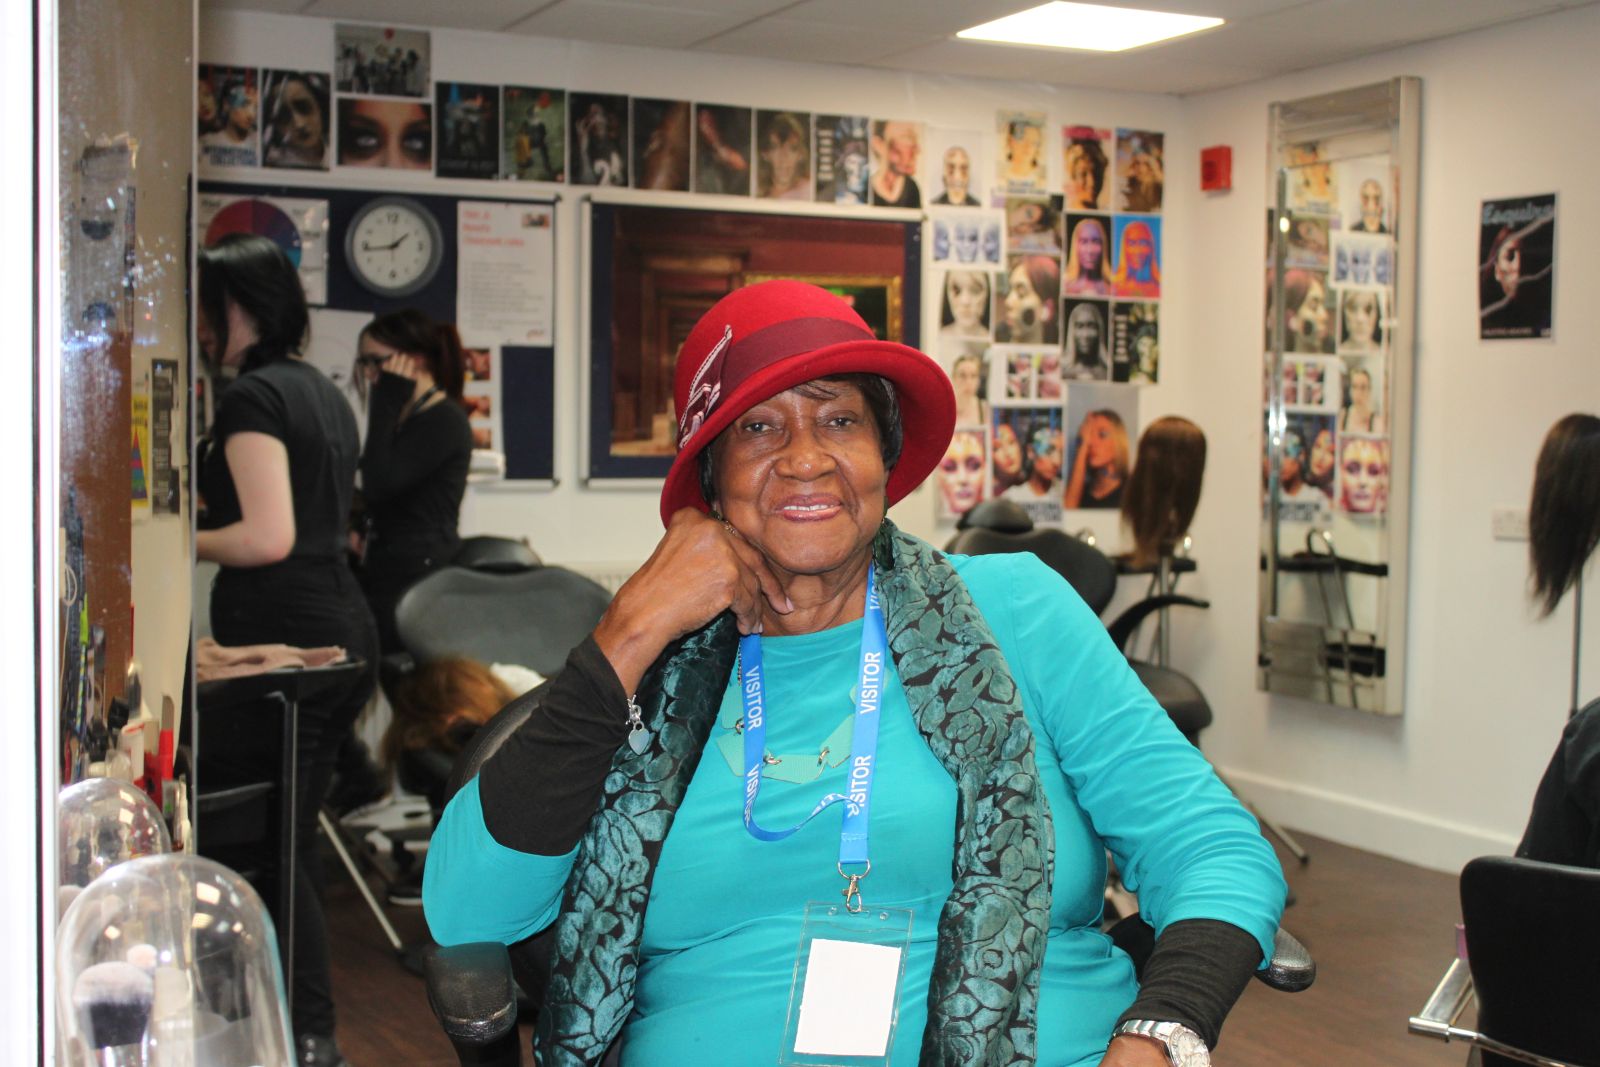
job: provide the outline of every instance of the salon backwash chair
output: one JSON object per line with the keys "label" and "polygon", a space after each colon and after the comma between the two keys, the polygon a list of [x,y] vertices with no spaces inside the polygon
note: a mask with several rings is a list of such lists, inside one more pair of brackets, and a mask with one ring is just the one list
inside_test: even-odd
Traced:
{"label": "salon backwash chair", "polygon": [[[457,1052],[461,1064],[482,1067],[518,1067],[523,1062],[517,1028],[517,988],[519,984],[533,1003],[540,1002],[549,963],[550,929],[509,947],[496,942],[478,942],[448,947],[430,946],[423,961],[430,1004]],[[549,683],[513,701],[483,726],[458,756],[447,791],[452,795],[475,776],[482,765],[537,707]],[[1280,928],[1270,964],[1254,976],[1272,988],[1293,993],[1310,987],[1317,969],[1308,951],[1292,936]],[[1136,915],[1121,920],[1109,934],[1133,959],[1136,972],[1140,974],[1154,944],[1153,930]],[[618,1048],[614,1046],[605,1063],[615,1065]]]}
{"label": "salon backwash chair", "polygon": [[[1460,892],[1467,958],[1454,960],[1420,1014],[1409,1019],[1409,1033],[1445,1041],[1463,1041],[1478,1049],[1483,1067],[1504,1067],[1523,1063],[1557,1067],[1600,1067],[1600,1029],[1595,1026],[1595,1005],[1600,999],[1600,870],[1565,866],[1505,856],[1489,856],[1471,860],[1461,872]],[[1461,1028],[1455,1023],[1474,996],[1477,1001],[1477,1029]]]}
{"label": "salon backwash chair", "polygon": [[[544,565],[524,542],[495,537],[467,539],[453,562],[410,585],[396,606],[396,627],[404,652],[392,653],[380,660],[380,682],[386,691],[418,665],[449,656],[464,656],[486,664],[501,663],[523,665],[548,678],[561,668],[569,652],[594,629],[612,597],[594,580],[565,568]],[[388,883],[393,877],[376,865],[363,843],[325,810],[318,815],[320,826],[400,961],[408,970],[422,971],[421,946],[405,945],[366,882],[364,866]],[[409,752],[397,770],[402,789],[427,797],[435,820],[447,794],[443,785],[451,766],[448,755]],[[430,824],[390,835],[403,850],[405,840],[424,840],[432,833]]]}

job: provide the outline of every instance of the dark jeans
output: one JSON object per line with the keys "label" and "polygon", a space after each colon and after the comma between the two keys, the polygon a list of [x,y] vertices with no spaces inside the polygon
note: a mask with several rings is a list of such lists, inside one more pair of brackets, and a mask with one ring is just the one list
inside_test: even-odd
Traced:
{"label": "dark jeans", "polygon": [[[341,645],[352,659],[363,659],[369,667],[344,685],[334,686],[300,702],[298,720],[295,915],[293,987],[294,1033],[331,1036],[335,1030],[326,927],[320,899],[321,877],[316,832],[317,814],[327,793],[339,748],[375,689],[378,638],[371,614],[349,567],[341,560],[293,561],[254,570],[224,568],[213,585],[211,600],[212,631],[223,646],[281,643],[302,647]],[[260,737],[251,741],[247,733],[233,735],[244,740],[225,751],[200,751],[201,771],[214,786],[277,777],[277,717],[262,715]],[[276,916],[276,873],[271,862],[258,888]],[[249,709],[235,709],[221,714],[250,714]]]}

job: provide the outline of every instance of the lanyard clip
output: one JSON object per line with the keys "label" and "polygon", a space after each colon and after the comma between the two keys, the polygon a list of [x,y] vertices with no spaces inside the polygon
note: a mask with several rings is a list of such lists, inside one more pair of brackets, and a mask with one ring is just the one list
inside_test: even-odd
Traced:
{"label": "lanyard clip", "polygon": [[845,899],[846,910],[852,913],[859,913],[864,910],[864,906],[859,888],[859,882],[870,873],[871,866],[870,861],[866,861],[866,870],[855,874],[843,872],[842,863],[836,865],[840,875],[847,880],[847,885],[842,892]]}

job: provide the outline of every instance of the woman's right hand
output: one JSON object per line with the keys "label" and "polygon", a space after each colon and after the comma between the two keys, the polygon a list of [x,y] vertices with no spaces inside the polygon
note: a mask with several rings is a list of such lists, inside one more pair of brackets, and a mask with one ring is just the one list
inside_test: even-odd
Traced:
{"label": "woman's right hand", "polygon": [[627,693],[635,692],[644,674],[668,643],[701,627],[726,610],[734,612],[740,634],[759,633],[765,609],[786,615],[794,608],[762,554],[729,526],[690,507],[674,514],[661,541],[645,564],[621,587],[594,632],[595,641],[611,663]]}

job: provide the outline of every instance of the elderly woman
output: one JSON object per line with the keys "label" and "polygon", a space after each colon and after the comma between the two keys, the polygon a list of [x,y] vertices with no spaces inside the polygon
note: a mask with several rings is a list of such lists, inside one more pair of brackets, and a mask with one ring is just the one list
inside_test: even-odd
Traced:
{"label": "elderly woman", "polygon": [[[666,534],[553,684],[541,708],[452,801],[433,840],[424,905],[439,941],[518,940],[556,923],[554,961],[534,1045],[543,1064],[595,1063],[619,1036],[623,1064],[774,1063],[809,1050],[902,1065],[924,1062],[1139,1067],[1204,1063],[1224,1014],[1271,942],[1285,891],[1279,868],[1254,823],[1164,716],[1070,586],[1029,555],[946,556],[895,529],[884,510],[913,490],[943,457],[955,417],[949,380],[929,357],[874,335],[846,304],[813,286],[778,280],[736,291],[710,310],[684,343],[676,380],[680,448],[661,495]],[[1108,846],[1159,933],[1144,985],[1098,928]],[[813,995],[819,986],[851,989],[848,1028]]]}

